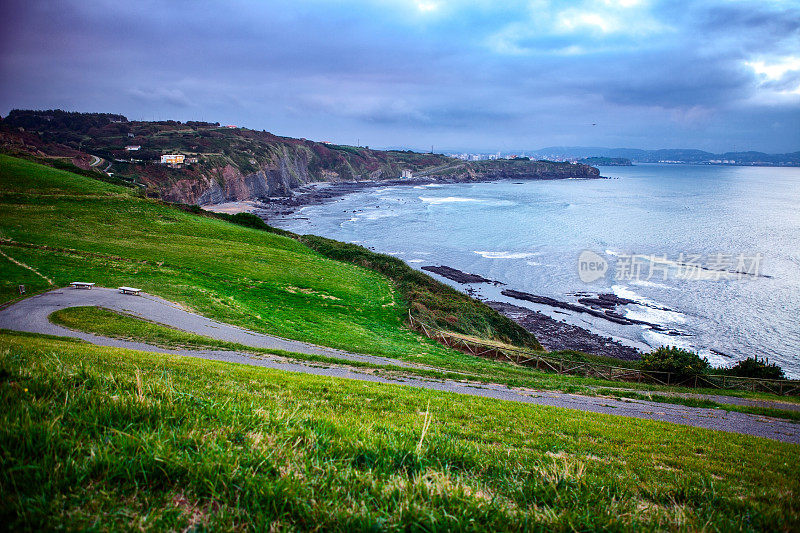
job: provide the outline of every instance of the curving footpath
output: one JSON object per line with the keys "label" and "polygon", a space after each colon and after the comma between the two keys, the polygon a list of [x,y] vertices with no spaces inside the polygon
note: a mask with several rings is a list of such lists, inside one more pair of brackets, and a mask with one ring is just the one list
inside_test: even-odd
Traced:
{"label": "curving footpath", "polygon": [[98,306],[133,315],[178,329],[222,340],[254,347],[277,349],[306,354],[317,354],[349,361],[358,361],[411,368],[419,366],[394,359],[358,354],[262,334],[212,320],[187,311],[176,304],[148,294],[138,296],[122,295],[115,290],[99,288],[88,290],[66,288],[55,290],[14,303],[0,311],[0,329],[4,329],[77,338],[99,345],[186,356],[326,376],[408,386],[461,394],[665,422],[763,437],[786,442],[800,444],[800,424],[782,419],[716,409],[698,408],[633,399],[598,397],[509,387],[497,384],[470,383],[408,376],[396,377],[378,376],[369,371],[345,367],[330,367],[288,360],[280,356],[258,355],[222,350],[202,350],[166,349],[143,343],[109,338],[72,330],[51,323],[47,317],[56,310],[78,306]]}
{"label": "curving footpath", "polygon": [[96,306],[132,315],[177,329],[221,340],[258,348],[264,348],[385,365],[396,365],[406,367],[416,367],[420,366],[388,358],[353,353],[303,342],[262,334],[213,320],[185,310],[177,304],[143,292],[139,296],[121,294],[117,290],[105,288],[81,289],[65,288],[51,291],[22,300],[0,311],[0,328],[35,333],[78,338],[100,345],[151,351],[153,347],[148,344],[109,338],[72,330],[52,323],[48,318],[51,313],[64,308],[83,306]]}

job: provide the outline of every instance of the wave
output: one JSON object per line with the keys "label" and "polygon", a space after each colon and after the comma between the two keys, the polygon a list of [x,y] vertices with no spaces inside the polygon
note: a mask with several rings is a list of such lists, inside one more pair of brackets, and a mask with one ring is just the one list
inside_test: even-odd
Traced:
{"label": "wave", "polygon": [[649,298],[642,296],[629,288],[621,285],[612,285],[612,291],[616,296],[635,301],[636,309],[626,308],[624,316],[628,318],[664,325],[670,323],[678,323],[682,324],[686,322],[686,316],[674,310],[668,309],[664,305]]}
{"label": "wave", "polygon": [[675,291],[676,290],[680,290],[679,288],[670,286],[663,284],[650,281],[646,280],[631,280],[630,283],[634,285],[653,288],[669,290]]}
{"label": "wave", "polygon": [[439,204],[450,203],[457,203],[470,202],[479,203],[482,201],[474,198],[458,197],[428,197],[420,196],[419,199],[424,202],[435,205]]}
{"label": "wave", "polygon": [[538,253],[526,252],[519,252],[497,251],[473,251],[473,253],[477,254],[485,258],[490,259],[522,259],[539,255]]}
{"label": "wave", "polygon": [[481,206],[494,207],[504,207],[516,205],[513,201],[497,199],[486,199],[454,196],[442,197],[438,197],[420,196],[419,199],[423,202],[429,205],[439,205],[453,203],[459,203],[480,204]]}

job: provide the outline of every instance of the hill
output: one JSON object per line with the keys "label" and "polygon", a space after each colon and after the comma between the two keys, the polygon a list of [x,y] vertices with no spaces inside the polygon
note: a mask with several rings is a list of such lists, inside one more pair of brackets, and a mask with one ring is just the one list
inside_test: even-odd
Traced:
{"label": "hill", "polygon": [[[483,304],[408,267],[396,258],[374,254],[360,247],[324,240],[311,243],[340,260],[360,253],[359,263],[380,269],[394,281],[365,268],[327,258],[292,238],[193,214],[138,195],[138,191],[0,155],[1,206],[0,243],[7,254],[30,269],[3,260],[0,281],[0,303],[16,297],[18,284],[26,284],[29,292],[64,285],[78,278],[91,278],[104,287],[133,284],[209,316],[255,330],[349,350],[405,357],[430,355],[417,336],[403,325],[410,311],[427,322],[440,324],[448,328],[539,348],[537,341],[525,330]],[[441,357],[448,357],[433,343],[423,343]]]}
{"label": "hill", "polygon": [[631,166],[632,162],[628,158],[610,157],[589,157],[587,158],[579,159],[578,162],[584,164],[595,166]]}
{"label": "hill", "polygon": [[604,158],[622,158],[641,163],[676,162],[698,164],[728,164],[762,166],[800,166],[800,152],[796,152],[781,154],[769,154],[755,151],[737,152],[728,152],[719,154],[693,149],[671,149],[647,150],[624,148],[583,147],[554,147],[541,148],[533,152],[538,157],[561,157],[579,159],[599,157]]}
{"label": "hill", "polygon": [[[144,188],[150,196],[188,204],[206,204],[292,195],[293,190],[305,184],[323,181],[377,180],[398,178],[405,172],[431,179],[466,181],[494,179],[498,172],[496,165],[467,163],[441,155],[401,151],[372,150],[367,147],[346,146],[278,136],[267,132],[203,122],[182,122],[172,121],[148,122],[129,121],[124,116],[99,113],[74,113],[57,110],[13,110],[0,123],[0,151],[13,155],[39,158],[40,163],[62,158],[82,169],[110,173],[118,180]],[[550,163],[529,161],[524,164],[517,163],[512,174],[506,169],[503,173],[519,179],[533,179],[567,177],[598,177],[597,169],[580,165],[565,167]],[[183,165],[161,164],[161,155],[176,154],[185,157]]]}
{"label": "hill", "polygon": [[[796,446],[753,437],[612,416],[203,360],[96,346],[65,339],[0,331],[0,519],[12,529],[218,529],[435,530],[607,529],[624,530],[688,528],[790,530],[798,526]],[[0,155],[0,298],[10,302],[21,283],[32,293],[83,278],[108,286],[132,283],[198,313],[261,332],[429,365],[470,379],[469,387],[488,387],[485,378],[525,387],[545,385],[546,374],[470,356],[441,346],[405,328],[404,315],[415,309],[403,295],[421,290],[424,303],[456,306],[445,321],[455,328],[477,323],[466,318],[482,317],[484,327],[501,329],[502,322],[454,291],[437,293],[437,284],[419,272],[407,279],[396,259],[326,240],[304,244],[294,237],[246,227],[143,197],[138,190]],[[567,386],[600,383],[575,377]],[[149,322],[138,329],[143,332],[160,326]]]}

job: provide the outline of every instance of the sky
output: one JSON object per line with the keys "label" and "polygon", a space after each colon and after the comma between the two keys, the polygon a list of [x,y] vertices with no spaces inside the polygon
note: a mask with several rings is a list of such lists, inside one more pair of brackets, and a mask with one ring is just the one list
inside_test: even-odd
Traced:
{"label": "sky", "polygon": [[594,146],[644,148],[697,148],[715,152],[753,150],[778,153],[800,150],[800,1],[699,0],[694,2],[633,0],[523,1],[510,0],[206,1],[3,0],[0,4],[0,115],[16,108],[122,113],[132,120],[203,120],[238,125],[288,136],[340,143],[445,151],[531,150],[549,146]]}

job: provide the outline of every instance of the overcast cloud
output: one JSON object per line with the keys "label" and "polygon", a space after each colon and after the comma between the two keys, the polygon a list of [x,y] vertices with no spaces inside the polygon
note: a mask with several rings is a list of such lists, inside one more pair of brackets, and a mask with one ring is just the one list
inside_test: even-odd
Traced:
{"label": "overcast cloud", "polygon": [[546,1],[383,0],[346,2],[326,1],[67,1],[5,0],[0,8],[0,114],[16,108],[119,112],[133,119],[209,120],[240,125],[284,135],[371,146],[479,150],[532,149],[555,145],[776,151],[800,151],[800,4],[796,1],[747,1],[649,2],[644,0]]}

